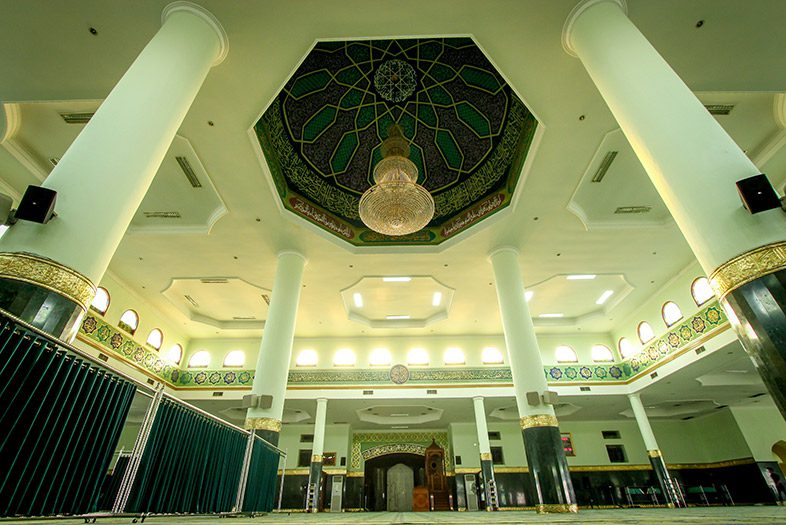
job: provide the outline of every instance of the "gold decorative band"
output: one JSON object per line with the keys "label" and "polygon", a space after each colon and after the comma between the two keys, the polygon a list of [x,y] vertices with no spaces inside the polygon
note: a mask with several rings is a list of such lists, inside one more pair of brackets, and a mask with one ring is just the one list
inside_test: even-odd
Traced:
{"label": "gold decorative band", "polygon": [[654,449],[652,450],[648,450],[647,452],[649,457],[652,458],[657,458],[662,456],[661,451],[658,449]]}
{"label": "gold decorative band", "polygon": [[540,514],[549,513],[578,513],[578,505],[574,503],[572,504],[539,504],[535,506],[536,512]]}
{"label": "gold decorative band", "polygon": [[311,456],[311,462],[314,463],[320,463],[323,461],[323,457],[321,455],[317,455],[315,454]]}
{"label": "gold decorative band", "polygon": [[731,259],[714,270],[709,277],[710,284],[717,296],[722,299],[730,292],[758,278],[786,268],[786,241],[762,246]]}
{"label": "gold decorative band", "polygon": [[86,311],[96,294],[96,286],[85,276],[53,260],[29,253],[17,252],[0,253],[0,277],[25,282],[39,286],[61,295],[78,304]]}
{"label": "gold decorative band", "polygon": [[520,425],[522,429],[525,429],[539,427],[558,427],[558,421],[556,416],[548,414],[537,414],[539,415],[524,416],[520,418]]}
{"label": "gold decorative band", "polygon": [[481,461],[491,461],[492,459],[492,454],[489,452],[482,452],[484,453],[480,453],[480,457]]}
{"label": "gold decorative band", "polygon": [[281,432],[281,420],[265,417],[250,417],[245,420],[244,428],[248,430],[265,430],[277,432]]}

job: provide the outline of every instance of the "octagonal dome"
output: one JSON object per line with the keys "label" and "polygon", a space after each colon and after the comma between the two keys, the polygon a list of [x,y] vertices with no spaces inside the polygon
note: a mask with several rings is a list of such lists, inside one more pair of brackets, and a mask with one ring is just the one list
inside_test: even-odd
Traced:
{"label": "octagonal dome", "polygon": [[[356,246],[403,245],[437,245],[509,206],[538,122],[470,37],[462,37],[318,42],[253,127],[283,208]],[[382,159],[381,146],[392,124],[398,124],[411,145],[410,158],[419,169],[418,183],[424,186],[435,199],[435,216],[423,230],[404,236],[387,236],[371,230],[361,222],[357,208],[361,195],[373,185],[372,168]]]}

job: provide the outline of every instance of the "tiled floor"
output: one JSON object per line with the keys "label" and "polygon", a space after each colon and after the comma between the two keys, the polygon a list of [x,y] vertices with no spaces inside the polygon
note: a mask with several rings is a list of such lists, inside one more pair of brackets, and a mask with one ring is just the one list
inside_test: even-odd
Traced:
{"label": "tiled floor", "polygon": [[[241,525],[327,524],[379,525],[390,524],[521,524],[537,523],[554,524],[677,525],[733,525],[786,524],[786,507],[713,507],[707,508],[672,509],[637,509],[583,510],[577,515],[560,514],[538,515],[532,511],[517,511],[490,513],[479,512],[471,513],[444,512],[438,513],[326,513],[314,514],[292,513],[275,513],[254,518],[246,517],[147,517],[144,523],[152,525]],[[55,524],[70,525],[83,524],[84,520],[67,519],[63,520],[14,520],[15,523],[50,525]],[[96,524],[103,525],[131,524],[131,518],[104,517],[97,520]]]}

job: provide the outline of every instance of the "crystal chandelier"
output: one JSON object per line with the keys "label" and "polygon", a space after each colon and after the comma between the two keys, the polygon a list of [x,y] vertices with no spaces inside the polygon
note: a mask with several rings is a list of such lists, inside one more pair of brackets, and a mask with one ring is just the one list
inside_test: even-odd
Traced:
{"label": "crystal chandelier", "polygon": [[422,186],[417,184],[418,170],[415,164],[408,158],[410,147],[403,135],[399,126],[395,125],[390,128],[387,139],[383,141],[381,148],[384,158],[375,166],[373,174],[375,184],[364,193],[359,202],[359,215],[364,224],[374,231],[391,236],[400,236],[419,231],[430,222],[434,214],[434,201],[430,193]]}

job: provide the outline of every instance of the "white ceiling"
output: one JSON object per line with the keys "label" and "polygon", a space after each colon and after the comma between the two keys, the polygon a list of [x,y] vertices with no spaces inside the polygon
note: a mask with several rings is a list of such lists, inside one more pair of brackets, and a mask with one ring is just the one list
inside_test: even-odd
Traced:
{"label": "white ceiling", "polygon": [[[433,334],[499,334],[501,327],[488,251],[507,242],[520,248],[524,281],[530,285],[575,272],[623,276],[631,291],[601,316],[575,317],[575,322],[539,326],[539,332],[606,331],[638,306],[693,259],[690,249],[641,174],[604,103],[579,61],[566,55],[560,44],[562,24],[577,0],[431,0],[397,0],[243,1],[199,0],[223,23],[229,38],[229,57],[211,71],[178,133],[188,143],[228,211],[207,233],[143,232],[125,236],[109,268],[192,337],[216,336],[216,328],[191,317],[162,294],[174,278],[233,276],[267,289],[272,288],[278,250],[298,249],[308,257],[296,331],[298,337],[359,336],[369,328],[348,318],[340,292],[367,275],[429,275],[455,291],[448,318],[425,328],[397,327],[372,328],[373,336]],[[317,39],[471,34],[542,124],[543,132],[523,175],[517,204],[501,218],[479,225],[458,241],[436,251],[402,247],[374,254],[351,249],[280,213],[265,167],[258,158],[247,132]],[[160,26],[160,13],[169,0],[153,0],[131,4],[86,0],[63,3],[32,0],[0,3],[0,101],[22,103],[20,131],[0,152],[0,180],[18,193],[48,171],[48,158],[62,156],[79,127],[62,123],[59,112],[94,110]],[[780,128],[773,114],[773,94],[786,88],[786,56],[781,51],[786,32],[786,1],[759,0],[754,10],[746,0],[628,0],[630,17],[705,103],[736,103],[730,115],[717,118],[751,156],[762,149]],[[621,224],[589,229],[567,208],[575,193],[588,213],[605,222],[611,208],[627,203],[652,205],[659,226]],[[616,186],[599,194],[583,194],[582,181],[601,152],[612,146],[621,152],[605,182]],[[579,312],[594,307],[594,296],[562,287],[552,293],[564,311]],[[226,319],[244,315],[228,303],[212,317]],[[769,165],[786,168],[785,154],[775,154]],[[194,202],[192,212],[205,214],[207,204]],[[775,182],[786,180],[781,168],[770,174]],[[249,335],[226,328],[218,336]]]}

